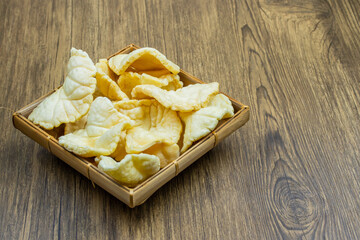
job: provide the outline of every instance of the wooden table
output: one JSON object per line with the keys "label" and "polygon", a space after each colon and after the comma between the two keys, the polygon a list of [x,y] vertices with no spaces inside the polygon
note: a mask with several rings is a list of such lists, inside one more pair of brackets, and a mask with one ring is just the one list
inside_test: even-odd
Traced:
{"label": "wooden table", "polygon": [[[0,107],[2,136],[0,142],[0,239],[252,239],[353,239],[360,236],[360,63],[360,3],[355,0],[333,0],[278,1],[272,0],[178,1],[25,1],[16,0],[0,2]],[[63,82],[71,46],[86,50],[94,61],[111,54],[130,43],[156,48],[181,67],[206,82],[219,81],[222,91],[251,107],[251,119],[244,127],[237,131],[159,190],[139,208],[131,209],[97,186],[94,190],[90,181],[12,127],[11,117],[13,112],[52,90]]]}

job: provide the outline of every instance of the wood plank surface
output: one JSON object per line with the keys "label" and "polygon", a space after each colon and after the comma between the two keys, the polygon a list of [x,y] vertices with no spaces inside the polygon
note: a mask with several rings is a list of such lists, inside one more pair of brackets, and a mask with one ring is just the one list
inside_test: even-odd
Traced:
{"label": "wood plank surface", "polygon": [[[360,39],[360,2],[355,0],[256,0],[192,1],[188,0],[80,1],[47,1],[13,0],[0,3],[0,109],[2,138],[0,145],[0,239],[353,239],[360,238]],[[11,126],[11,116],[13,112],[52,90],[63,82],[71,46],[87,51],[94,61],[109,55],[130,43],[156,48],[183,69],[206,82],[218,81],[223,92],[251,107],[250,121],[164,186],[141,206],[131,209],[100,188],[93,188],[91,182]]]}

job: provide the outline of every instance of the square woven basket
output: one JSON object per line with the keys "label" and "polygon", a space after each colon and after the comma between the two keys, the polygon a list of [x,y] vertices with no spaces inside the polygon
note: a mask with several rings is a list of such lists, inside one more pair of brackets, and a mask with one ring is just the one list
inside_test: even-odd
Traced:
{"label": "square woven basket", "polygon": [[[62,133],[61,125],[58,129],[48,131],[43,129],[29,121],[28,117],[35,107],[56,90],[52,91],[17,111],[13,115],[13,126],[42,146],[96,184],[126,204],[130,207],[134,207],[142,204],[158,189],[210,150],[226,137],[245,124],[249,118],[249,107],[248,107],[228,96],[232,103],[235,113],[233,117],[225,120],[220,121],[216,128],[209,134],[194,144],[178,158],[155,174],[140,184],[133,188],[127,187],[118,182],[108,175],[97,168],[92,158],[85,158],[75,155],[59,145],[58,138]],[[179,75],[185,86],[190,84],[201,83],[205,83],[182,70]],[[109,58],[118,54],[132,52],[130,51],[140,48],[132,43],[118,52],[110,56]]]}

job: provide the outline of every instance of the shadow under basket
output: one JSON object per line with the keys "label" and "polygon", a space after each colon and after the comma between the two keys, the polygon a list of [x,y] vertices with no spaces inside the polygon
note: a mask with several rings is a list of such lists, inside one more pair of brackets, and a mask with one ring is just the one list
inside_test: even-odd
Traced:
{"label": "shadow under basket", "polygon": [[[131,188],[123,185],[102,171],[98,169],[92,158],[84,158],[76,155],[68,151],[59,144],[58,137],[62,134],[60,129],[47,131],[34,124],[27,118],[36,106],[55,91],[53,91],[17,111],[13,115],[13,125],[23,133],[47,149],[53,154],[75,169],[83,175],[130,207],[134,207],[142,204],[157,190],[166,183],[215,146],[226,137],[245,124],[249,119],[249,107],[244,105],[228,96],[232,103],[235,113],[233,117],[225,120],[220,121],[216,128],[209,134],[198,141],[171,163],[149,178],[135,187]],[[190,84],[205,83],[182,70],[179,75],[185,86]],[[139,48],[135,44],[131,44],[109,57],[123,53],[128,53]]]}

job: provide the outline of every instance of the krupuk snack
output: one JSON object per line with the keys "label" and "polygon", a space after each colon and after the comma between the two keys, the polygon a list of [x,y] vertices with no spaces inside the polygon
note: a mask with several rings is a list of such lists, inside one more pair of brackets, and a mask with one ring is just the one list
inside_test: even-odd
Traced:
{"label": "krupuk snack", "polygon": [[62,87],[57,90],[37,106],[29,116],[29,120],[42,127],[49,130],[59,126],[64,123],[75,122],[87,113],[93,100],[93,95],[96,85],[96,81],[95,77],[96,69],[92,61],[86,52],[72,48],[71,51],[71,56],[68,63],[67,72],[68,70],[67,76]]}
{"label": "krupuk snack", "polygon": [[45,129],[51,129],[64,123],[64,134],[58,138],[59,144],[69,151],[82,157],[94,158],[96,164],[98,168],[122,184],[130,187],[134,187],[172,162],[189,149],[193,143],[201,139],[215,129],[220,120],[234,116],[234,109],[229,99],[224,95],[219,93],[219,84],[215,82],[207,84],[196,84],[185,86],[178,75],[180,68],[155,49],[151,48],[142,48],[127,54],[119,54],[108,59],[100,59],[95,66],[85,51],[72,48],[68,66],[68,73],[63,86],[39,104],[30,115],[29,119]]}

